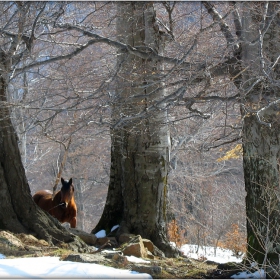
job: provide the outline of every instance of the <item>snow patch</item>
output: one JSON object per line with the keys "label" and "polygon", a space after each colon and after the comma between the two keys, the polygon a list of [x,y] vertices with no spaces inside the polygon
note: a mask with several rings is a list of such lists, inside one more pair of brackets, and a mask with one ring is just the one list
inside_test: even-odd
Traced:
{"label": "snow patch", "polygon": [[101,230],[94,235],[98,238],[106,237],[106,231],[105,230]]}
{"label": "snow patch", "polygon": [[32,257],[28,258],[2,259],[0,261],[0,278],[23,278],[27,279],[36,278],[67,278],[65,279],[74,278],[90,278],[94,279],[99,278],[103,279],[116,278],[124,279],[125,278],[152,279],[151,275],[144,273],[140,273],[133,271],[113,268],[91,263],[82,263],[67,261],[60,261],[58,257]]}
{"label": "snow patch", "polygon": [[116,225],[112,227],[111,232],[120,227],[118,226],[120,225]]}
{"label": "snow patch", "polygon": [[128,261],[136,263],[150,263],[150,261],[144,260],[144,259],[133,256],[126,256],[128,260]]}
{"label": "snow patch", "polygon": [[248,271],[240,272],[231,276],[231,278],[236,279],[246,279],[250,278],[251,279],[266,279],[266,274],[264,270],[262,269],[258,271],[257,271],[253,273],[252,273]]}
{"label": "snow patch", "polygon": [[201,246],[190,244],[184,244],[180,249],[183,253],[185,256],[196,259],[205,259],[211,261],[213,261],[218,263],[237,262],[241,262],[243,256],[239,257],[234,256],[232,251],[230,250],[217,247],[216,250],[216,255],[215,253],[215,249],[214,247],[206,246]]}

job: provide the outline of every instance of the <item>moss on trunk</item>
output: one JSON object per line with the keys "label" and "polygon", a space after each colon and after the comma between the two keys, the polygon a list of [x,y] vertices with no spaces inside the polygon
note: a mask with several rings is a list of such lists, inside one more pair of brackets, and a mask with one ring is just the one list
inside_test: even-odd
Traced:
{"label": "moss on trunk", "polygon": [[278,156],[279,158],[279,124],[276,123],[270,128],[260,123],[256,115],[245,116],[244,122],[243,135],[243,149],[244,155],[243,159],[245,184],[247,194],[246,199],[248,257],[262,265],[278,263],[279,246],[280,240],[278,230],[280,224],[279,175]]}

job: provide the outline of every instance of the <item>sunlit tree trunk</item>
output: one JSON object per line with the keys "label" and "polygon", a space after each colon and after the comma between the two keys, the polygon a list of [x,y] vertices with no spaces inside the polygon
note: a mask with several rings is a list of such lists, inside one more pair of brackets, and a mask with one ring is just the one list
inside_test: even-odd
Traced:
{"label": "sunlit tree trunk", "polygon": [[[111,175],[107,199],[104,211],[100,221],[93,232],[105,227],[108,232],[113,225],[120,224],[119,234],[123,232],[138,234],[153,241],[168,257],[178,254],[169,244],[166,236],[167,230],[168,187],[167,183],[170,146],[170,137],[167,122],[167,115],[165,104],[159,105],[153,113],[149,114],[148,108],[157,101],[163,98],[165,93],[163,89],[158,89],[163,85],[156,79],[158,72],[163,65],[154,60],[144,59],[131,55],[119,53],[118,62],[120,68],[116,89],[115,103],[113,109],[112,147],[111,164]],[[163,44],[155,19],[153,4],[149,2],[119,2],[118,7],[118,14],[117,27],[120,41],[133,47],[149,47],[159,54],[162,50]]]}
{"label": "sunlit tree trunk", "polygon": [[279,238],[280,212],[279,167],[279,151],[280,147],[279,138],[279,123],[274,123],[271,128],[267,127],[260,123],[255,115],[246,116],[244,120],[243,138],[244,160],[243,158],[244,167],[245,185],[247,194],[246,199],[247,228],[248,244],[248,257],[262,265],[265,260],[265,264],[274,263],[278,263],[279,247],[280,242]]}
{"label": "sunlit tree trunk", "polygon": [[280,16],[275,14],[277,7],[273,2],[259,4],[266,13],[260,13],[260,9],[250,2],[245,2],[243,9],[243,28],[242,33],[244,41],[242,47],[242,59],[244,64],[243,83],[243,90],[244,96],[242,111],[244,119],[243,132],[243,139],[245,188],[247,193],[246,200],[247,227],[248,241],[248,257],[262,265],[279,265],[280,243],[279,233],[280,219],[280,199],[279,172],[280,144],[279,91],[279,65],[274,65],[280,53],[280,37],[279,26],[274,22],[270,23],[274,16],[278,17]]}

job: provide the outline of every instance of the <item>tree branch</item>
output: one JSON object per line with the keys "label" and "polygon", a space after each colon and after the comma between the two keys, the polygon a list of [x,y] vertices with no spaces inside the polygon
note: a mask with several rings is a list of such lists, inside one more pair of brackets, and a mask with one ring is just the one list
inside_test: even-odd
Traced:
{"label": "tree branch", "polygon": [[236,7],[236,3],[235,1],[231,1],[230,0],[229,5],[233,7],[233,15],[235,27],[236,34],[239,39],[241,39],[242,33],[242,28],[240,16]]}
{"label": "tree branch", "polygon": [[[84,35],[93,38],[83,45],[77,48],[73,51],[66,55],[62,55],[41,61],[32,63],[23,67],[15,69],[15,73],[19,73],[19,72],[43,65],[67,59],[70,59],[81,52],[88,47],[96,43],[104,43],[110,46],[112,46],[122,51],[139,57],[145,59],[151,59],[173,65],[176,67],[180,66],[180,68],[186,71],[192,71],[196,73],[197,78],[192,80],[192,84],[196,84],[202,82],[202,75],[205,79],[205,75],[203,73],[207,72],[209,76],[213,77],[222,76],[226,73],[230,73],[232,75],[237,75],[240,71],[236,65],[238,61],[236,57],[232,57],[221,63],[217,65],[207,68],[205,62],[203,62],[196,64],[185,62],[186,58],[193,49],[196,44],[196,39],[193,45],[188,52],[184,55],[182,59],[178,59],[159,55],[152,49],[147,47],[134,47],[115,40],[110,39],[86,30],[79,26],[68,24],[58,24],[58,22],[55,26],[62,29],[67,30],[73,30],[81,32]],[[3,32],[8,36],[14,37],[16,35],[9,32]],[[233,36],[230,40],[230,42],[234,42]],[[197,74],[200,72],[200,75]]]}
{"label": "tree branch", "polygon": [[15,69],[15,71],[16,73],[30,69],[36,67],[43,65],[44,65],[58,61],[68,59],[70,59],[78,54],[90,46],[96,43],[97,43],[97,41],[93,39],[91,40],[90,40],[85,44],[80,47],[77,48],[73,51],[66,55],[63,55],[48,59],[30,64],[20,68]]}
{"label": "tree branch", "polygon": [[215,8],[213,4],[209,2],[203,1],[202,3],[207,10],[210,15],[212,16],[213,20],[218,22],[220,26],[222,33],[223,33],[228,45],[229,46],[233,46],[234,51],[238,50],[239,49],[239,45],[237,44],[235,39],[230,31],[230,29],[226,22],[224,21],[222,17]]}
{"label": "tree branch", "polygon": [[62,174],[62,172],[64,168],[66,161],[70,146],[71,142],[71,135],[67,144],[67,147],[62,141],[61,144],[63,144],[65,150],[64,153],[63,158],[60,164],[56,178],[55,185],[54,183],[53,190],[52,199],[53,199],[56,193],[56,190]]}
{"label": "tree branch", "polygon": [[263,118],[271,116],[275,116],[278,111],[279,113],[280,109],[279,107],[280,99],[274,100],[276,101],[271,102],[266,106],[257,111],[257,116],[260,123],[265,125],[269,127],[273,126],[272,125],[271,123],[265,122],[260,118]]}
{"label": "tree branch", "polygon": [[[74,30],[78,31],[87,36],[95,39],[99,42],[105,43],[109,45],[117,48],[125,52],[127,52],[134,55],[144,59],[151,59],[156,60],[170,64],[179,64],[183,67],[188,68],[192,65],[193,67],[193,64],[186,62],[183,61],[185,60],[179,60],[177,59],[159,55],[154,51],[150,48],[141,46],[142,47],[133,47],[115,40],[110,39],[83,29],[81,27],[68,24],[57,24],[57,27],[66,29],[67,30]],[[203,63],[198,65],[198,69],[200,69],[206,65]]]}
{"label": "tree branch", "polygon": [[[205,148],[206,151],[209,151],[210,149],[214,149],[224,145],[234,143],[242,139],[242,137],[240,136],[238,136],[230,140],[222,142],[222,143],[215,145]],[[218,140],[220,140],[219,138]]]}

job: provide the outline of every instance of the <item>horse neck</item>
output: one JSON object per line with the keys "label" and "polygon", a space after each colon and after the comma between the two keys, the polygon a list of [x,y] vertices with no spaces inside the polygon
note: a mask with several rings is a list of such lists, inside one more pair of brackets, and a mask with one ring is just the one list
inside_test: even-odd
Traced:
{"label": "horse neck", "polygon": [[69,202],[69,205],[76,205],[74,197],[74,194]]}
{"label": "horse neck", "polygon": [[55,195],[52,201],[53,206],[58,206],[56,205],[60,204],[61,196],[61,191],[58,191]]}

